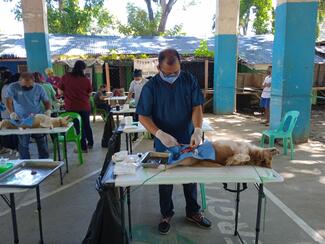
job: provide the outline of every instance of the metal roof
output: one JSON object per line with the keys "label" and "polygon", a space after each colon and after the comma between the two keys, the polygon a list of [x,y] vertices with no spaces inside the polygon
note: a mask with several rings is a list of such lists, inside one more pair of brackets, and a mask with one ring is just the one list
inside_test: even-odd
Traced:
{"label": "metal roof", "polygon": [[[161,50],[168,47],[172,47],[176,49],[182,54],[193,54],[198,47],[201,39],[194,37],[183,36],[175,37],[159,37],[161,36],[149,37],[144,36],[138,37],[99,36],[73,35],[50,34],[49,37],[51,56],[64,55],[103,55],[108,53],[113,50],[119,54],[156,54]],[[238,36],[238,54],[239,58],[251,65],[260,64],[272,64],[273,35],[258,35],[254,36]],[[16,57],[25,58],[26,56],[24,40],[21,35],[0,35],[0,56],[7,55],[12,55]],[[325,63],[325,59],[315,54],[315,63]],[[214,37],[208,39],[208,43],[209,49],[213,50],[214,46]]]}

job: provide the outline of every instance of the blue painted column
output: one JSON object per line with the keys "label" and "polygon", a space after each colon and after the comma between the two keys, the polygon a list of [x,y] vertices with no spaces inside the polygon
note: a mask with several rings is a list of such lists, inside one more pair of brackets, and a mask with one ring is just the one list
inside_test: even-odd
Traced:
{"label": "blue painted column", "polygon": [[235,106],[236,85],[237,65],[237,36],[239,12],[239,0],[217,0],[216,17],[215,47],[214,70],[214,97],[213,110],[215,114],[230,114],[234,112]]}
{"label": "blue painted column", "polygon": [[29,72],[33,72],[37,71],[44,74],[44,70],[48,67],[52,67],[51,60],[49,45],[48,34],[47,16],[47,12],[45,0],[22,0],[22,10],[24,26],[24,36],[28,70]]}
{"label": "blue painted column", "polygon": [[275,32],[272,63],[273,67],[271,99],[271,128],[276,128],[287,111],[294,110],[298,110],[300,114],[294,133],[294,138],[296,142],[304,142],[308,140],[310,129],[311,103],[311,94],[313,81],[314,67],[314,57],[315,37],[317,9],[318,5],[317,0],[278,0],[278,4],[275,14],[276,18],[275,25]]}

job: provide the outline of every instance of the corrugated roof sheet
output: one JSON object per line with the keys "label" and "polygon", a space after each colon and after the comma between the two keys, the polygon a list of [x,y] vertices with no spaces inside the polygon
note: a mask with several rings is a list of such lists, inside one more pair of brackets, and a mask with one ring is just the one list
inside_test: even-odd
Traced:
{"label": "corrugated roof sheet", "polygon": [[[82,55],[86,54],[95,55],[101,55],[106,54],[114,49],[117,54],[156,54],[161,50],[167,47],[173,47],[183,54],[192,54],[199,45],[201,39],[194,37],[183,36],[175,37],[129,37],[107,36],[94,36],[72,35],[50,34],[49,37],[51,56],[62,55]],[[239,58],[252,65],[259,64],[272,64],[273,35],[258,35],[254,36],[238,36],[238,52]],[[13,55],[17,57],[25,58],[26,56],[24,40],[22,36],[16,35],[0,35],[0,56],[5,55]],[[315,54],[315,63],[325,63],[325,59]],[[214,46],[214,38],[209,38],[208,43],[209,49],[213,50]]]}

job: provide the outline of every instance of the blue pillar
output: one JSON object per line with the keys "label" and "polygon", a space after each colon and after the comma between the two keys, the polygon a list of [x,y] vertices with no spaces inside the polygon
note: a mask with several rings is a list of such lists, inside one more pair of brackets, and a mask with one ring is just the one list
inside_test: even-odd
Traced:
{"label": "blue pillar", "polygon": [[300,114],[294,133],[294,138],[296,142],[304,142],[308,140],[310,129],[311,103],[311,94],[313,81],[314,67],[314,54],[317,6],[317,0],[313,1],[309,0],[296,0],[296,2],[285,0],[280,0],[276,9],[275,35],[274,40],[273,55],[272,66],[273,64],[271,103],[271,128],[276,128],[287,111],[294,110],[298,110]]}
{"label": "blue pillar", "polygon": [[235,106],[236,85],[237,63],[237,36],[239,12],[239,0],[217,0],[216,21],[215,46],[214,48],[215,52],[214,65],[214,96],[213,111],[217,114],[229,114],[233,113]]}
{"label": "blue pillar", "polygon": [[29,72],[33,72],[37,71],[44,74],[44,70],[48,67],[52,67],[49,45],[48,31],[47,20],[47,13],[45,0],[22,0],[22,9],[25,33],[24,34],[25,46],[27,58],[27,64]]}

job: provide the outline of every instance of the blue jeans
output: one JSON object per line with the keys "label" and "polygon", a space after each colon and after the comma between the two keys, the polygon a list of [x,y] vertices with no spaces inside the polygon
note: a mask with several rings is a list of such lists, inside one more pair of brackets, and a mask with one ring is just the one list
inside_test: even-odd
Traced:
{"label": "blue jeans", "polygon": [[[172,198],[173,185],[159,185],[159,193],[160,207],[161,215],[164,217],[172,217],[174,214],[174,207],[173,203]],[[200,207],[197,202],[197,184],[195,183],[192,183],[188,184],[183,184],[183,188],[186,204],[186,216],[191,216],[199,212],[200,208]]]}
{"label": "blue jeans", "polygon": [[[42,134],[36,134],[31,136],[34,138],[35,138],[38,150],[39,158],[40,159],[45,159],[49,158],[48,146],[47,142],[46,135]],[[30,139],[31,135],[19,135],[18,138],[18,150],[20,155],[20,159],[30,159],[30,155],[29,148]]]}

